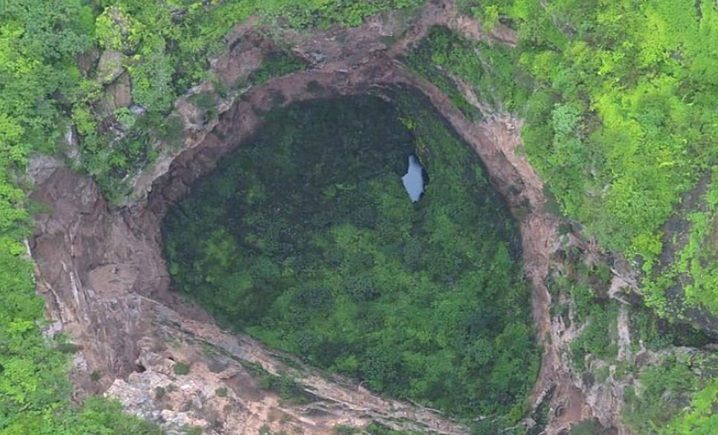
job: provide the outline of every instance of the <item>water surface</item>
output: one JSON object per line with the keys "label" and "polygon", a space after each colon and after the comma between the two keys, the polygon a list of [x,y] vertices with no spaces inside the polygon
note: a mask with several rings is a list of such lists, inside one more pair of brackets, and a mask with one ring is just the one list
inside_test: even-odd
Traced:
{"label": "water surface", "polygon": [[424,191],[423,168],[414,154],[411,154],[408,159],[408,169],[406,174],[402,178],[402,182],[412,202],[417,202],[421,197]]}

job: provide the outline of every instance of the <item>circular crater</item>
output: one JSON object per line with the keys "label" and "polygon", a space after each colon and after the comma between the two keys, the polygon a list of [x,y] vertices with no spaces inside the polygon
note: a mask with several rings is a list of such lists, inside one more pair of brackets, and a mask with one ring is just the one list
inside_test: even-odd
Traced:
{"label": "circular crater", "polygon": [[[369,95],[303,101],[266,113],[263,128],[220,161],[214,171],[194,183],[186,196],[169,208],[162,225],[164,250],[174,289],[192,297],[228,329],[249,333],[271,347],[295,354],[312,365],[353,378],[371,390],[424,404],[488,429],[520,418],[526,412],[526,396],[535,381],[539,360],[530,310],[529,287],[523,278],[518,227],[498,193],[490,186],[480,159],[456,135],[420,95],[396,89],[380,97]],[[422,164],[423,193],[418,197],[405,183],[409,162]]]}

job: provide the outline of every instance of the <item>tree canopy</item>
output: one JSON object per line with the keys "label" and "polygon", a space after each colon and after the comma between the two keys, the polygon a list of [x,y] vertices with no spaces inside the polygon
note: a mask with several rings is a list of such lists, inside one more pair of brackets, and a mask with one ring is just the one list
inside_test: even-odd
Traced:
{"label": "tree canopy", "polygon": [[[165,250],[175,285],[208,309],[228,327],[246,331],[272,346],[297,354],[312,364],[359,380],[372,390],[414,400],[466,419],[487,416],[497,428],[513,424],[525,411],[525,396],[534,381],[539,360],[529,310],[529,289],[522,277],[517,229],[500,197],[489,186],[478,158],[413,94],[399,94],[399,111],[371,96],[297,104],[271,113],[261,133],[221,162],[219,169],[194,186],[191,194],[172,209],[165,221]],[[412,204],[401,183],[410,153],[418,153],[430,179],[423,198]]]}

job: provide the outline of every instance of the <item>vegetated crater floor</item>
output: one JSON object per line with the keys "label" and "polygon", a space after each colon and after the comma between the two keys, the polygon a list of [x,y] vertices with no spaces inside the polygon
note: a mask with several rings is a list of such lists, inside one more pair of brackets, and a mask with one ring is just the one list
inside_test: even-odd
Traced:
{"label": "vegetated crater floor", "polygon": [[[530,287],[522,275],[519,228],[500,195],[490,186],[480,159],[434,112],[423,96],[403,90],[384,91],[384,99],[369,95],[305,101],[269,112],[260,131],[221,160],[214,171],[194,183],[186,197],[170,207],[163,223],[164,250],[174,287],[193,298],[227,328],[249,333],[268,345],[294,354],[312,365],[356,379],[371,390],[402,399],[410,399],[460,418],[485,418],[484,429],[507,427],[525,414],[526,397],[535,382],[540,360],[530,308]],[[409,155],[417,155],[427,171],[429,182],[421,199],[413,203],[401,183]]]}

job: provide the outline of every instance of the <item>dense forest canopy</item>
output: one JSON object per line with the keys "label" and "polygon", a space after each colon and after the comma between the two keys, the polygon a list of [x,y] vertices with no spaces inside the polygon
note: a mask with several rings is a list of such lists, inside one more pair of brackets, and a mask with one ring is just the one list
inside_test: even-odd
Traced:
{"label": "dense forest canopy", "polygon": [[[226,326],[244,330],[273,346],[299,355],[312,364],[361,380],[372,390],[412,399],[461,417],[490,416],[496,428],[514,423],[525,412],[525,395],[535,379],[538,359],[532,330],[528,287],[521,277],[516,226],[498,196],[488,184],[477,157],[414,94],[400,94],[400,112],[373,96],[304,103],[271,113],[262,132],[221,163],[216,172],[201,181],[166,217],[165,243],[170,270],[178,287],[210,310]],[[431,178],[422,199],[412,204],[400,181],[411,153],[419,154]]]}

